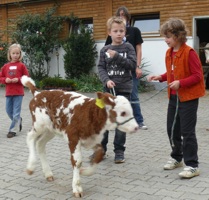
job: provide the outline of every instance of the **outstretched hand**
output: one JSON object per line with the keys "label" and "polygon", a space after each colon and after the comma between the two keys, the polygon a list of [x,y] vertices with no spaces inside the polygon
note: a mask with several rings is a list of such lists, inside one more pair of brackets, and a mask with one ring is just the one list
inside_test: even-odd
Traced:
{"label": "outstretched hand", "polygon": [[147,81],[151,82],[152,81],[157,81],[158,79],[158,81],[162,80],[162,77],[159,75],[155,76],[157,75],[152,75],[154,76],[149,76],[147,77]]}

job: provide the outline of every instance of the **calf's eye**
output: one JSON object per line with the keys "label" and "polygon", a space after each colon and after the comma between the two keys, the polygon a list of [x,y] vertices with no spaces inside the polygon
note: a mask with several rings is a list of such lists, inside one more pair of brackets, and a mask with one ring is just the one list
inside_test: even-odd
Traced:
{"label": "calf's eye", "polygon": [[126,114],[126,112],[124,110],[122,113],[121,111],[121,116],[123,116],[123,118]]}

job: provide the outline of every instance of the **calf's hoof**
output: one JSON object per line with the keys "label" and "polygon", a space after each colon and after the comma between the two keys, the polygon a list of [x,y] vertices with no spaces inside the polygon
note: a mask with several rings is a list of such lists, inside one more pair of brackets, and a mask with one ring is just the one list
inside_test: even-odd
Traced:
{"label": "calf's hoof", "polygon": [[26,171],[28,175],[32,175],[33,173],[33,171],[31,170],[26,170]]}
{"label": "calf's hoof", "polygon": [[48,177],[46,178],[48,182],[50,182],[54,181],[54,180],[53,176]]}
{"label": "calf's hoof", "polygon": [[77,198],[82,198],[83,197],[83,193],[74,193],[74,196]]}

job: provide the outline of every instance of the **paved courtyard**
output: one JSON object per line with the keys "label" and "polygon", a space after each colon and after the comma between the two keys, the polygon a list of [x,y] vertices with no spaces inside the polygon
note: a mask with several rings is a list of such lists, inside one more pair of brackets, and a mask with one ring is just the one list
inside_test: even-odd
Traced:
{"label": "paved courtyard", "polygon": [[[179,168],[171,171],[164,171],[163,166],[169,157],[170,149],[166,132],[167,92],[163,91],[148,101],[145,101],[158,91],[153,91],[140,94],[142,112],[144,116],[145,124],[150,128],[147,130],[140,130],[137,134],[127,135],[126,149],[125,156],[127,161],[123,164],[114,164],[114,156],[112,143],[114,134],[110,134],[108,149],[108,158],[101,162],[95,174],[89,177],[82,176],[81,180],[84,192],[83,199],[94,200],[162,200],[209,200],[209,131],[205,130],[209,127],[209,93],[207,92],[206,96],[200,99],[198,114],[197,135],[199,146],[199,158],[201,175],[189,180],[183,180],[178,177],[178,173],[183,169]],[[6,136],[9,124],[10,123],[5,111],[5,104],[4,89],[0,87],[0,105],[1,109],[0,122],[0,200],[57,200],[74,199],[72,192],[72,170],[69,155],[68,144],[61,138],[56,138],[47,144],[47,152],[49,161],[55,178],[54,182],[47,182],[44,177],[38,159],[36,170],[34,174],[30,176],[26,174],[26,165],[28,154],[28,150],[26,144],[26,135],[31,126],[31,117],[28,108],[29,102],[32,97],[31,93],[26,90],[22,108],[23,128],[22,132],[18,133],[16,137],[9,139]],[[83,149],[84,166],[89,165],[88,157],[93,151]],[[86,94],[92,96],[93,94]]]}

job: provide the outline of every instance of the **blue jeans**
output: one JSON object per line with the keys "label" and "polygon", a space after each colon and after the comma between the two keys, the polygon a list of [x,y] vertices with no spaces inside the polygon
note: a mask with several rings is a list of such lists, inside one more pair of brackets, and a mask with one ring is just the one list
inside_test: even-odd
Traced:
{"label": "blue jeans", "polygon": [[[126,133],[121,131],[117,129],[115,131],[114,143],[113,141],[114,147],[114,152],[119,151],[117,150],[121,151],[125,151],[126,134]],[[107,150],[107,145],[108,141],[109,131],[106,131],[104,134],[103,139],[101,143],[103,148],[106,153]]]}
{"label": "blue jeans", "polygon": [[8,115],[12,122],[11,123],[9,130],[9,132],[17,132],[19,124],[20,124],[21,119],[20,115],[21,111],[21,107],[23,98],[23,96],[7,96],[6,99],[6,111]]}
{"label": "blue jeans", "polygon": [[141,110],[139,100],[138,87],[139,83],[139,79],[137,78],[136,77],[136,73],[134,72],[132,72],[133,82],[133,87],[131,95],[131,104],[133,111],[134,116],[138,124],[143,123],[144,119],[143,121],[143,115],[142,117]]}

